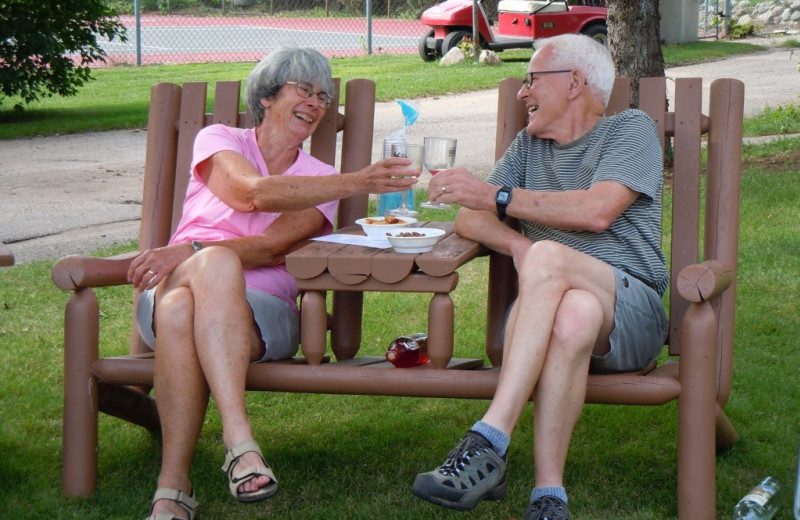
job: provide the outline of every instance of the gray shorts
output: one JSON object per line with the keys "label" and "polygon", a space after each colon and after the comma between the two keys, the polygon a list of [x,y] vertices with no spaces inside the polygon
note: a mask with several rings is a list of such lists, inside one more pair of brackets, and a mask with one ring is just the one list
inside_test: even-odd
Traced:
{"label": "gray shorts", "polygon": [[[299,344],[299,320],[293,309],[284,301],[278,297],[258,290],[246,289],[246,299],[253,311],[254,319],[259,329],[266,348],[265,354],[258,362],[283,359],[291,357],[297,352]],[[151,349],[155,349],[155,335],[153,329],[155,288],[143,292],[138,296],[137,313],[137,328],[142,339]]]}
{"label": "gray shorts", "polygon": [[662,300],[656,291],[636,278],[612,267],[616,282],[616,296],[614,328],[610,336],[610,351],[602,356],[592,356],[590,364],[590,372],[600,374],[641,370],[657,358],[664,345],[669,326]]}
{"label": "gray shorts", "polygon": [[[635,371],[643,369],[656,359],[664,345],[669,326],[662,300],[654,290],[636,278],[611,266],[615,276],[616,292],[614,327],[609,339],[610,351],[602,356],[592,356],[589,372],[599,374]],[[511,310],[510,306],[506,313],[506,321]],[[505,337],[505,326],[500,337]]]}

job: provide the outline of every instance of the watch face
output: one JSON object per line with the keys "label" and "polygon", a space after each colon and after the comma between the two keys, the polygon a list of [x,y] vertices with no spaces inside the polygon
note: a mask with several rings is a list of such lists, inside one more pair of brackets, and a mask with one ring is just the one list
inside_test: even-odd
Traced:
{"label": "watch face", "polygon": [[497,197],[497,201],[502,204],[508,202],[509,197],[509,193],[502,190],[498,192]]}

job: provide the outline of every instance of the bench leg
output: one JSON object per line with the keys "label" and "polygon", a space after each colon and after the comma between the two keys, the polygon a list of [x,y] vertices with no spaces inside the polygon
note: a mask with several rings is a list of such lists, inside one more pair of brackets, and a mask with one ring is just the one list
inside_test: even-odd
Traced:
{"label": "bench leg", "polygon": [[454,342],[454,304],[449,294],[443,293],[435,293],[429,305],[428,328],[428,354],[434,369],[445,369],[452,358]]}
{"label": "bench leg", "polygon": [[65,314],[64,391],[62,447],[62,488],[67,497],[88,496],[95,493],[97,474],[98,426],[98,382],[91,372],[92,365],[99,357],[99,309],[97,299],[91,289],[81,289],[73,293],[67,303]]}
{"label": "bench leg", "polygon": [[319,365],[324,357],[326,348],[327,314],[325,295],[325,291],[306,291],[302,298],[300,327],[301,331],[301,348],[306,361],[311,365]]}
{"label": "bench leg", "polygon": [[678,403],[678,517],[682,520],[703,520],[716,518],[716,436],[715,432],[716,416],[716,368],[713,355],[716,344],[716,315],[710,302],[691,304],[683,318],[682,349],[680,358],[681,390]]}
{"label": "bench leg", "polygon": [[337,361],[351,359],[355,357],[361,345],[362,318],[364,293],[356,291],[333,291],[333,321],[331,335],[331,347]]}

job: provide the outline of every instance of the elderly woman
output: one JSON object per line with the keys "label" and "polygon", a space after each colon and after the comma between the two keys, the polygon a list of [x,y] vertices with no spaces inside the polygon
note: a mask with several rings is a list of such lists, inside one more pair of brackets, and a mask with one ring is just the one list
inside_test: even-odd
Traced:
{"label": "elderly woman", "polygon": [[196,139],[182,218],[168,246],[143,252],[132,262],[127,277],[139,291],[137,324],[142,338],[156,351],[154,385],[163,436],[162,464],[149,520],[193,519],[197,502],[188,474],[211,394],[220,414],[226,455],[223,470],[228,474],[230,492],[240,503],[264,500],[275,494],[279,484],[254,440],[245,407],[245,379],[248,363],[292,357],[298,349],[297,287],[284,266],[285,255],[307,239],[331,231],[338,199],[360,193],[379,193],[409,189],[419,172],[408,168],[408,159],[386,159],[357,172],[343,175],[302,151],[302,144],[316,128],[335,94],[328,59],[312,49],[284,48],[272,52],[254,68],[247,81],[246,100],[256,128],[244,129],[213,125],[201,130]]}

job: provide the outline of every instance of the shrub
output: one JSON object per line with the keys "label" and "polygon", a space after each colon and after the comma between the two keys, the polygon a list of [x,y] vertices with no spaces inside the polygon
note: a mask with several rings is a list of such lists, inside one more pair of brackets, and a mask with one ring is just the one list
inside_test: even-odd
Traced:
{"label": "shrub", "polygon": [[[90,79],[89,64],[99,60],[104,61],[105,52],[97,43],[97,36],[101,35],[111,40],[118,38],[125,42],[124,28],[115,18],[115,13],[98,0],[12,0],[3,2],[3,9],[0,13],[0,77],[0,104],[6,97],[19,96],[28,104],[43,97],[76,95],[77,89]],[[23,106],[19,103],[13,108],[22,110]]]}

